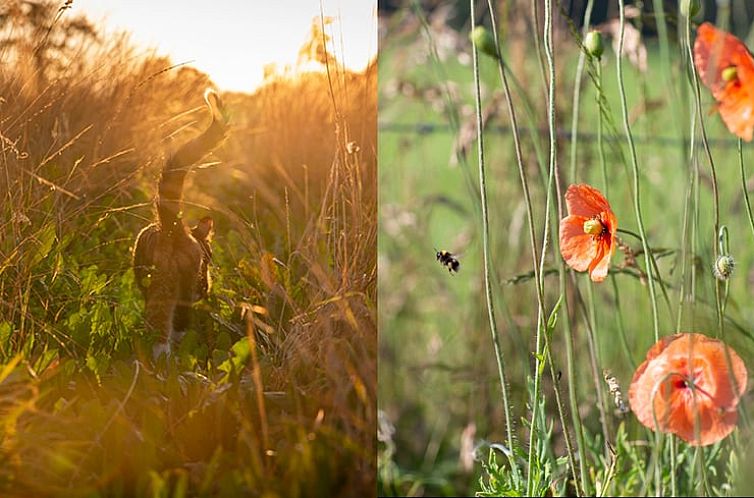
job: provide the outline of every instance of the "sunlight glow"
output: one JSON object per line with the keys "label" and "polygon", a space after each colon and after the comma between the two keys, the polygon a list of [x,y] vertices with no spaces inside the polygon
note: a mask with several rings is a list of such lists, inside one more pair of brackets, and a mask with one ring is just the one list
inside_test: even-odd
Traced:
{"label": "sunlight glow", "polygon": [[[74,0],[70,15],[82,13],[105,28],[105,34],[123,30],[131,32],[133,41],[144,48],[155,48],[159,53],[169,55],[175,63],[192,61],[190,65],[208,74],[221,90],[251,92],[263,81],[265,66],[272,64],[281,69],[287,66],[295,66],[299,49],[309,35],[312,19],[320,16],[320,0],[284,0],[275,2],[239,0],[220,0],[213,2],[190,0],[136,0],[127,2],[120,0]],[[377,25],[376,0],[322,0],[323,15],[334,17],[334,22],[326,29],[333,39],[330,49],[349,69],[362,70],[377,53]]]}

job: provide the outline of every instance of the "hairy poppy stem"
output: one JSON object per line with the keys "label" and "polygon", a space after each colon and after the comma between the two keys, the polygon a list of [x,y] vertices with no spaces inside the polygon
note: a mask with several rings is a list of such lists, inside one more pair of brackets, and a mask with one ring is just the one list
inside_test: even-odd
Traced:
{"label": "hairy poppy stem", "polygon": [[[582,46],[579,55],[574,82],[574,87],[572,103],[571,141],[570,158],[570,180],[573,184],[577,182],[576,170],[579,120],[579,116],[581,89],[581,85],[585,63],[587,55]],[[593,8],[594,0],[588,0],[585,10],[582,33],[582,38],[586,37],[590,27],[591,21],[591,15]]]}
{"label": "hairy poppy stem", "polygon": [[[617,75],[623,118],[624,129],[629,146],[633,173],[633,186],[634,208],[639,230],[639,234],[645,254],[645,265],[649,270],[651,263],[651,255],[648,244],[641,209],[639,171],[638,160],[635,145],[630,127],[628,106],[623,78],[622,58],[625,30],[625,23],[624,0],[619,0],[620,27],[617,59]],[[652,309],[653,326],[655,342],[659,340],[659,321],[654,282],[652,272],[648,271],[649,290]]]}
{"label": "hairy poppy stem", "polygon": [[[481,94],[477,44],[472,39],[472,50],[474,74],[477,129],[478,159],[479,163],[479,181],[482,218],[482,233],[485,292],[489,323],[501,387],[504,413],[506,421],[507,444],[514,456],[509,459],[514,476],[519,475],[515,458],[511,411],[509,401],[508,384],[505,372],[503,355],[495,317],[491,281],[492,281],[491,260],[489,236],[489,222],[484,154],[484,138],[481,101]],[[472,30],[475,29],[476,18],[474,0],[470,0]]]}
{"label": "hairy poppy stem", "polygon": [[[720,252],[720,245],[717,240],[721,233],[720,222],[719,191],[715,166],[709,145],[705,126],[701,110],[701,92],[698,72],[693,57],[693,52],[691,46],[691,21],[687,16],[686,21],[686,32],[685,43],[690,60],[690,64],[693,76],[695,98],[704,149],[708,158],[711,173],[713,193],[715,242],[713,246],[714,261],[717,262]],[[727,301],[730,281],[726,281],[724,291],[720,287],[724,284],[714,277],[718,332],[719,339],[725,340],[725,309]],[[745,180],[741,139],[738,140],[739,164],[742,175],[742,179],[747,210],[747,214],[751,223],[751,212]],[[737,387],[737,382],[733,374],[730,354],[726,346],[725,351],[725,358],[729,377],[733,386]],[[703,474],[705,486],[707,486],[706,474]]]}
{"label": "hairy poppy stem", "polygon": [[[706,128],[703,117],[701,99],[701,92],[698,72],[695,63],[691,43],[691,21],[687,16],[686,21],[686,35],[684,40],[689,58],[691,71],[693,76],[693,81],[696,110],[698,116],[702,139],[703,147],[709,162],[713,193],[714,223],[714,232],[713,255],[715,262],[719,255],[719,251],[717,240],[720,228],[719,192],[716,169],[709,144]],[[724,338],[724,326],[721,290],[719,281],[715,278],[715,287],[718,330],[718,335],[721,339]]]}
{"label": "hairy poppy stem", "polygon": [[[676,320],[676,332],[680,332],[682,327],[684,306],[686,302],[686,275],[688,263],[688,246],[691,245],[691,253],[695,253],[693,245],[695,241],[693,235],[695,233],[694,216],[695,213],[691,213],[691,205],[694,198],[695,186],[695,172],[697,168],[689,168],[689,178],[686,190],[683,213],[681,249],[681,272],[678,299],[678,310]],[[692,116],[690,135],[690,144],[693,158],[695,130],[695,116]],[[694,294],[694,266],[692,263],[690,283],[692,298]],[[689,238],[689,226],[691,225],[691,236]]]}
{"label": "hairy poppy stem", "polygon": [[[634,208],[645,258],[645,266],[647,270],[655,342],[659,341],[659,320],[656,294],[654,284],[654,278],[650,269],[651,255],[648,244],[642,216],[640,198],[640,186],[639,169],[637,155],[629,121],[629,114],[623,76],[622,60],[625,32],[625,11],[624,0],[619,0],[619,24],[620,22],[618,48],[616,56],[617,75],[623,120],[624,129],[629,146],[633,175],[633,190]],[[658,462],[655,458],[654,465],[656,487],[658,495],[662,494],[661,470]],[[656,444],[661,443],[656,439]]]}
{"label": "hairy poppy stem", "polygon": [[[597,134],[598,154],[600,162],[603,184],[603,191],[606,198],[609,198],[609,185],[605,152],[604,145],[603,117],[600,104],[602,81],[602,70],[601,61],[597,60],[594,66],[596,77],[597,97],[596,97],[598,120]],[[610,278],[613,287],[614,301],[616,308],[619,332],[624,353],[631,367],[635,367],[636,363],[632,356],[627,339],[620,302],[620,294],[619,289],[615,275],[611,273]]]}
{"label": "hairy poppy stem", "polygon": [[[693,85],[696,113],[698,117],[698,123],[701,131],[703,146],[709,162],[711,172],[713,191],[714,219],[714,231],[715,231],[713,247],[714,260],[716,261],[718,256],[718,249],[717,238],[719,230],[719,197],[716,171],[707,136],[706,129],[704,122],[701,101],[701,92],[698,73],[694,61],[693,51],[691,45],[691,20],[687,15],[685,25],[685,30],[684,42],[688,57],[693,81]],[[714,282],[715,288],[715,296],[718,326],[718,334],[722,339],[723,333],[723,317],[720,292],[720,283],[716,278]],[[702,485],[706,491],[708,484],[703,454],[703,450],[701,447],[697,450],[702,456],[700,460],[700,465],[702,476]],[[693,158],[696,151],[692,149],[691,153]]]}
{"label": "hairy poppy stem", "polygon": [[[544,235],[545,239],[542,250],[542,260],[538,265],[537,258],[537,247],[532,205],[527,178],[523,161],[523,156],[516,115],[502,57],[493,6],[490,0],[488,4],[492,25],[492,31],[496,49],[499,73],[506,99],[512,131],[518,168],[524,194],[535,277],[538,303],[538,311],[536,349],[537,353],[536,357],[534,399],[532,405],[532,423],[529,436],[529,457],[528,468],[532,468],[534,453],[534,439],[537,435],[536,426],[536,416],[538,404],[539,380],[541,376],[539,364],[541,353],[541,338],[544,331],[547,359],[553,380],[556,400],[561,424],[563,428],[570,465],[572,472],[577,495],[580,495],[579,483],[576,469],[574,453],[571,447],[570,436],[568,426],[565,422],[565,412],[560,396],[559,380],[549,346],[549,338],[547,334],[546,314],[544,298],[543,265],[546,252],[553,177],[556,171],[551,167],[548,178],[546,215]],[[527,478],[527,492],[531,495],[531,471]],[[560,270],[562,282],[565,276],[564,267]],[[473,4],[471,10],[473,22],[475,22],[474,9]],[[555,131],[554,124],[550,131],[552,135]],[[550,30],[552,25],[550,21]]]}
{"label": "hairy poppy stem", "polygon": [[[568,316],[569,305],[568,293],[566,288],[567,282],[565,276],[565,263],[561,257],[559,261],[560,286],[563,297],[566,314],[564,325],[566,345],[566,368],[568,375],[568,388],[569,402],[576,438],[577,452],[579,456],[579,468],[582,490],[588,496],[591,492],[586,471],[586,456],[584,450],[585,444],[583,430],[579,415],[576,389],[573,346],[573,336],[570,320]],[[576,165],[577,161],[578,128],[581,91],[581,84],[587,55],[583,47],[580,51],[576,70],[572,108],[570,181],[576,183],[577,169]],[[588,0],[584,14],[583,22],[582,39],[586,36],[590,28],[594,0]],[[558,192],[559,208],[559,219],[563,217],[560,192]],[[600,140],[601,124],[602,116],[599,112],[600,129],[598,129],[598,140]],[[604,150],[600,149],[601,156],[604,160]]]}
{"label": "hairy poppy stem", "polygon": [[749,197],[743,156],[742,145],[742,139],[738,139],[737,147],[742,185],[742,189],[744,200],[746,205],[747,215],[752,233],[754,236],[754,217],[752,214],[752,210]]}
{"label": "hairy poppy stem", "polygon": [[[543,240],[540,262],[540,292],[543,296],[544,282],[544,268],[547,251],[547,246],[550,218],[550,211],[553,183],[558,178],[557,153],[557,139],[555,99],[556,79],[554,58],[553,35],[552,0],[545,0],[545,23],[544,30],[545,52],[548,68],[549,79],[548,84],[548,123],[550,139],[550,158]],[[547,325],[543,322],[546,355],[553,383],[556,404],[562,429],[577,497],[580,496],[575,457],[573,451],[570,433],[566,420],[564,406],[561,399],[559,382],[552,354],[550,335]],[[533,407],[537,407],[537,399],[538,393],[535,388],[535,400]],[[535,383],[540,376],[539,370],[536,371]],[[532,422],[532,429],[534,425],[534,416]],[[543,320],[547,319],[543,315]]]}
{"label": "hairy poppy stem", "polygon": [[[539,341],[539,335],[545,315],[543,291],[540,285],[541,280],[536,256],[537,252],[537,245],[530,190],[523,160],[523,155],[518,128],[517,118],[506,73],[503,66],[499,46],[500,46],[494,17],[492,17],[492,31],[498,56],[498,60],[500,71],[500,76],[506,100],[513,137],[516,159],[526,207],[528,227],[536,284],[539,318],[537,322],[537,341]],[[533,455],[531,438],[535,431],[533,425],[530,429],[529,454],[529,469],[531,469]],[[470,0],[471,8],[472,29],[474,28],[475,18],[474,0]],[[527,490],[528,492],[531,478],[530,473],[527,479]],[[490,8],[491,15],[494,16],[492,8]],[[479,70],[475,68],[475,73]]]}
{"label": "hairy poppy stem", "polygon": [[[672,307],[667,289],[659,271],[659,268],[651,248],[649,245],[650,255],[651,267],[656,276],[662,292],[665,303],[668,308],[668,312],[672,315]],[[642,240],[640,235],[632,231],[618,227],[617,232],[632,236],[638,240]]]}

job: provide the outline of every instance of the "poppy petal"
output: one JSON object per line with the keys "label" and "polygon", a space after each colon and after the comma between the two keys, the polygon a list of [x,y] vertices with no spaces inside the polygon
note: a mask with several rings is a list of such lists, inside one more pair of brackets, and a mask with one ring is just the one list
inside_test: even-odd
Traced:
{"label": "poppy petal", "polygon": [[612,229],[609,241],[604,241],[599,242],[599,247],[595,259],[590,266],[590,276],[593,282],[602,282],[606,278],[611,259],[615,249],[615,235]]}
{"label": "poppy petal", "polygon": [[597,189],[586,184],[572,184],[567,190],[565,196],[568,213],[571,215],[583,216],[589,218],[598,215],[603,212],[611,211],[610,207],[606,199]]}
{"label": "poppy petal", "polygon": [[754,99],[754,95],[747,89],[742,89],[734,93],[721,100],[719,105],[718,110],[723,121],[730,132],[746,141],[751,141],[754,134]]}
{"label": "poppy petal", "polygon": [[[647,427],[656,430],[662,430],[663,424],[660,423],[666,418],[666,409],[652,400],[657,392],[662,388],[660,384],[666,380],[667,375],[665,361],[657,354],[648,354],[648,358],[637,368],[629,388],[629,405],[641,423]],[[658,346],[664,349],[663,341],[662,339],[650,349],[650,353],[657,353]],[[654,420],[658,421],[657,427]]]}
{"label": "poppy petal", "polygon": [[572,215],[565,218],[560,221],[560,248],[561,254],[566,263],[572,268],[577,271],[586,271],[590,266],[596,254],[596,245],[591,235],[584,232],[584,222],[590,218],[581,216]]}
{"label": "poppy petal", "polygon": [[715,443],[726,437],[735,429],[737,422],[737,410],[721,411],[709,400],[699,394],[683,399],[681,395],[676,392],[676,398],[665,424],[663,428],[664,432],[674,433],[692,446],[703,446]]}
{"label": "poppy petal", "polygon": [[[734,36],[716,28],[711,23],[704,23],[697,29],[697,36],[694,46],[694,63],[702,81],[711,91],[714,97],[719,103],[718,110],[729,131],[747,141],[751,140],[754,133],[754,105],[751,100],[754,96],[754,58],[743,43]],[[731,81],[723,76],[723,72],[730,67],[736,68],[735,79]]]}
{"label": "poppy petal", "polygon": [[737,422],[736,407],[746,387],[747,377],[745,366],[735,351],[721,341],[700,334],[686,333],[663,338],[650,348],[646,359],[635,372],[629,391],[629,404],[641,423],[652,429],[675,434],[692,445],[709,445],[722,439],[733,431]]}
{"label": "poppy petal", "polygon": [[723,407],[734,406],[747,387],[747,373],[744,363],[735,351],[721,341],[699,334],[685,334],[681,340],[667,346],[667,354],[687,361],[692,358],[693,370],[700,370],[703,375],[698,382],[703,389],[713,398],[718,406]]}
{"label": "poppy petal", "polygon": [[610,261],[611,252],[607,246],[609,245],[604,242],[596,243],[596,254],[589,267],[590,277],[593,282],[602,282],[606,278]]}

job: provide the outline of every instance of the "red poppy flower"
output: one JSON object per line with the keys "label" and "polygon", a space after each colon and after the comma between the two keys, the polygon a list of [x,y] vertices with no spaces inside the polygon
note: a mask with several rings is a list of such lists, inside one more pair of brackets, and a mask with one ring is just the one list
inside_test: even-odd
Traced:
{"label": "red poppy flower", "polygon": [[560,248],[561,254],[567,264],[576,271],[589,271],[591,279],[596,282],[602,282],[606,277],[610,260],[615,248],[615,235],[617,228],[617,220],[606,199],[597,189],[585,184],[570,185],[565,195],[567,209],[569,215],[560,221]]}
{"label": "red poppy flower", "polygon": [[735,36],[717,29],[711,23],[702,23],[697,30],[697,36],[694,47],[694,62],[702,81],[711,91],[718,104],[717,108],[722,119],[731,133],[747,141],[751,141],[754,130],[754,58],[744,44]]}
{"label": "red poppy flower", "polygon": [[629,391],[629,403],[640,422],[651,429],[674,434],[694,446],[707,445],[720,441],[732,432],[737,422],[737,405],[746,388],[747,372],[743,362],[733,349],[718,340],[694,333],[682,333],[662,338],[648,351],[646,360],[636,369]]}

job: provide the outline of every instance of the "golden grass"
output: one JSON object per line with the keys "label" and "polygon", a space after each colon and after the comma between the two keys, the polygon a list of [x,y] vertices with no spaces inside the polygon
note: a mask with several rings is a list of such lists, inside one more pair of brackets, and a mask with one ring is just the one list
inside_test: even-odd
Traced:
{"label": "golden grass", "polygon": [[[224,147],[190,176],[186,186],[187,220],[211,213],[217,224],[214,296],[197,306],[195,325],[181,344],[175,364],[156,367],[134,361],[136,348],[146,339],[139,296],[130,267],[130,248],[139,229],[151,219],[151,202],[163,155],[202,128],[201,96],[210,78],[190,68],[172,68],[168,58],[137,53],[126,38],[102,42],[74,28],[63,14],[46,36],[22,7],[0,20],[0,38],[25,34],[36,37],[36,44],[2,46],[0,81],[0,195],[0,462],[1,496],[235,496],[242,492],[270,496],[370,494],[375,488],[376,306],[376,63],[360,74],[345,71],[332,60],[330,80],[324,72],[274,76],[253,95],[224,94],[234,128]],[[69,48],[56,49],[47,40],[72,37]]]}

